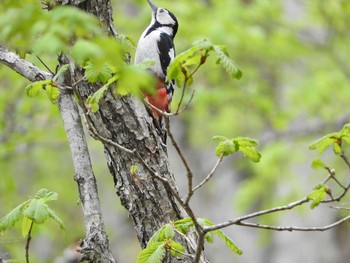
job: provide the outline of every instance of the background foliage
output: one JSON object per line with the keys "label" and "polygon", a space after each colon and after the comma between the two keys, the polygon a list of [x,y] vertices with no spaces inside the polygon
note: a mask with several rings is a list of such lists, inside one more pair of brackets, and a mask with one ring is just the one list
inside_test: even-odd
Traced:
{"label": "background foliage", "polygon": [[[226,164],[229,171],[228,176],[236,175],[227,179],[230,188],[225,190],[226,209],[217,209],[222,201],[222,191],[215,182],[201,194],[202,202],[198,202],[198,211],[216,213],[217,220],[224,220],[234,214],[284,203],[309,193],[312,184],[321,178],[308,168],[316,154],[308,150],[309,143],[324,134],[338,130],[349,118],[348,105],[350,98],[349,86],[350,68],[347,62],[350,58],[349,46],[350,4],[347,0],[322,1],[280,0],[273,1],[263,0],[170,1],[160,0],[156,3],[167,8],[176,14],[181,26],[174,42],[178,53],[190,47],[193,42],[205,37],[213,43],[224,44],[243,72],[242,80],[232,80],[217,66],[213,57],[194,77],[195,96],[189,108],[172,127],[178,131],[187,150],[209,160],[214,153],[215,143],[211,142],[212,135],[219,134],[229,137],[244,136],[255,138],[260,142],[259,150],[263,156],[259,164],[251,164],[236,157]],[[52,206],[65,223],[66,235],[50,230],[57,227],[49,224],[38,230],[39,240],[34,242],[41,253],[31,253],[39,258],[34,262],[43,262],[60,254],[64,248],[82,236],[84,232],[69,150],[58,111],[44,95],[33,99],[26,96],[24,88],[28,83],[22,78],[0,64],[0,165],[1,169],[0,192],[0,217],[41,188],[46,188],[59,193],[59,201]],[[5,0],[0,7],[0,43],[22,54],[29,52],[25,57],[37,65],[43,67],[31,51],[32,48],[54,71],[57,49],[71,40],[69,28],[81,32],[81,37],[87,38],[84,22],[75,28],[70,27],[74,21],[64,20],[65,11],[53,18],[39,8],[39,1],[28,0],[23,3]],[[124,262],[135,262],[136,254],[132,251],[138,247],[124,210],[119,206],[99,143],[90,140],[94,163],[94,169],[99,182],[100,191],[105,210],[104,214],[116,256]],[[131,38],[135,43],[150,20],[150,10],[145,0],[113,1],[115,24],[118,32]],[[0,236],[0,249],[9,252],[13,258],[21,259],[24,243],[19,228]],[[326,164],[337,169],[338,174],[345,174],[336,161],[329,157]],[[194,156],[192,162],[199,165],[198,171],[205,170],[205,161],[198,161]],[[130,240],[135,246],[123,247],[120,241]],[[230,255],[233,259],[249,262],[247,258]],[[263,220],[277,222],[279,217],[270,217]],[[262,239],[265,247],[269,244],[266,239]],[[95,33],[99,29],[88,27]],[[216,250],[212,258],[218,258]],[[178,169],[174,161],[174,171]],[[205,205],[202,200],[210,200]],[[256,244],[244,244],[249,247]],[[95,24],[89,20],[89,25]]]}

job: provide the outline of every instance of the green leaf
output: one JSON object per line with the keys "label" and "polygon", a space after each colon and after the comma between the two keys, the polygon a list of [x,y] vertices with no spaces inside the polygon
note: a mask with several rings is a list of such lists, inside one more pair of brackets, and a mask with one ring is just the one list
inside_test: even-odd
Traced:
{"label": "green leaf", "polygon": [[69,64],[66,64],[62,66],[57,73],[53,78],[52,81],[55,81],[53,82],[57,81],[58,77],[62,75],[62,74],[68,70],[69,66]]}
{"label": "green leaf", "polygon": [[224,136],[220,136],[216,135],[217,136],[213,136],[212,139],[214,141],[220,142],[223,141],[228,140],[228,138]]}
{"label": "green leaf", "polygon": [[237,63],[230,58],[229,58],[228,54],[226,50],[223,46],[215,45],[214,44],[213,49],[218,59],[218,63],[223,66],[223,67],[230,76],[234,78],[239,79],[242,77],[242,73],[237,64]]}
{"label": "green leaf", "polygon": [[20,219],[23,209],[27,206],[30,201],[31,200],[29,200],[22,203],[15,208],[7,214],[7,215],[0,219],[0,232],[2,232],[6,230],[10,227],[14,225]]}
{"label": "green leaf", "polygon": [[311,165],[312,169],[316,169],[314,170],[320,169],[324,169],[326,166],[323,161],[319,158],[315,158],[317,159],[314,159]]}
{"label": "green leaf", "polygon": [[85,71],[85,75],[88,81],[92,83],[99,81],[103,83],[106,83],[112,76],[115,73],[113,68],[110,64],[106,63],[98,64],[100,63],[95,63],[88,61],[85,67],[84,66]]}
{"label": "green leaf", "polygon": [[179,243],[178,243],[173,240],[169,240],[170,250],[171,254],[175,257],[180,257],[184,255],[180,252],[184,252],[185,251],[185,247],[183,246]]}
{"label": "green leaf", "polygon": [[164,232],[166,240],[167,239],[172,239],[175,235],[175,233],[174,228],[172,224],[166,224],[164,228]]}
{"label": "green leaf", "polygon": [[47,188],[43,188],[41,189],[36,193],[35,198],[38,199],[42,199],[46,202],[49,201],[53,201],[57,200],[58,196],[59,195],[55,192],[52,192],[46,189]]}
{"label": "green leaf", "polygon": [[215,234],[223,240],[228,248],[235,253],[239,255],[242,255],[243,251],[238,247],[232,239],[225,235],[222,231],[218,230],[216,230],[212,232]]}
{"label": "green leaf", "polygon": [[49,217],[55,221],[60,227],[63,231],[65,229],[63,221],[59,218],[53,210],[48,207],[47,210],[48,208]]}
{"label": "green leaf", "polygon": [[22,222],[22,236],[25,238],[28,234],[31,227],[33,223],[33,219],[32,221],[31,219],[27,217],[23,217]]}
{"label": "green leaf", "polygon": [[40,81],[34,82],[26,86],[25,90],[27,94],[29,97],[33,97],[39,94],[39,92],[43,90],[44,86],[49,84],[53,81],[49,80],[44,80]]}
{"label": "green leaf", "polygon": [[205,239],[208,243],[213,243],[214,241],[213,233],[212,232],[208,232],[207,234],[206,232]]}
{"label": "green leaf", "polygon": [[311,209],[312,209],[319,205],[324,198],[327,194],[327,192],[329,192],[328,186],[320,184],[322,185],[317,185],[317,186],[313,188],[313,192],[312,192],[306,197],[310,200],[314,200],[313,201],[311,204]]}
{"label": "green leaf", "polygon": [[104,51],[103,53],[103,48],[96,43],[95,43],[91,41],[80,39],[75,44],[72,49],[72,50],[71,54],[73,58],[78,64],[83,65],[88,61],[89,61],[94,58],[99,57],[103,57]]}
{"label": "green leaf", "polygon": [[193,228],[193,223],[191,219],[192,218],[186,217],[188,218],[182,218],[184,219],[177,220],[173,222],[174,225],[177,230],[184,234],[188,234],[187,233],[192,226]]}
{"label": "green leaf", "polygon": [[245,156],[249,158],[254,162],[259,162],[261,158],[261,154],[254,148],[249,146],[243,146],[239,145],[239,152],[240,150],[243,154]]}
{"label": "green leaf", "polygon": [[336,155],[340,155],[342,151],[342,149],[340,145],[339,146],[339,142],[338,144],[337,142],[333,144],[333,151]]}
{"label": "green leaf", "polygon": [[52,104],[56,104],[56,102],[60,94],[59,89],[55,86],[49,84],[47,85],[46,85],[45,89],[46,93]]}
{"label": "green leaf", "polygon": [[221,141],[216,148],[216,156],[219,157],[223,156],[227,156],[234,153],[238,151],[238,145],[233,142],[232,140],[228,139],[229,140]]}
{"label": "green leaf", "polygon": [[87,99],[85,103],[87,107],[88,108],[89,108],[92,113],[97,112],[99,109],[99,103],[102,98],[109,87],[109,86],[118,80],[119,76],[117,75],[116,75],[111,78],[110,78],[106,84],[99,89],[92,95],[90,95]]}
{"label": "green leaf", "polygon": [[34,221],[35,223],[40,224],[44,222],[48,217],[49,216],[48,207],[45,203],[44,199],[41,199],[33,198],[30,202],[28,206],[23,212],[23,216],[27,217]]}
{"label": "green leaf", "polygon": [[165,248],[166,243],[165,241],[163,242],[149,242],[149,243],[146,248],[141,251],[138,257],[137,262],[140,263],[161,263],[164,258],[166,253],[166,249]]}
{"label": "green leaf", "polygon": [[153,75],[147,70],[137,65],[131,65],[123,67],[120,71],[120,76],[118,84],[116,87],[116,91],[121,95],[131,94],[138,97],[144,92],[151,94],[154,93],[155,79]]}
{"label": "green leaf", "polygon": [[318,154],[322,154],[326,149],[334,144],[339,138],[339,134],[338,132],[334,132],[334,133],[329,134],[315,141],[309,145],[309,149],[312,150],[317,150]]}

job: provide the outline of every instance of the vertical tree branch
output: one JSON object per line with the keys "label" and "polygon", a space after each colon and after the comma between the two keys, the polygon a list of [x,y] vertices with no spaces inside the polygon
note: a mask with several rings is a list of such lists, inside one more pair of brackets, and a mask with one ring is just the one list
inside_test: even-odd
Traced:
{"label": "vertical tree branch", "polygon": [[[110,251],[108,239],[105,232],[98,195],[96,181],[93,173],[89,154],[82,125],[79,114],[78,108],[75,102],[72,90],[61,88],[60,98],[57,102],[59,107],[72,154],[75,173],[75,179],[78,185],[79,192],[85,220],[86,230],[86,238],[82,243],[82,252],[85,258],[90,262],[115,262]],[[0,46],[0,62],[8,66],[29,80],[34,81],[46,79],[52,79],[52,75],[39,69],[31,63],[19,58],[16,54]],[[66,79],[59,79],[62,87]]]}

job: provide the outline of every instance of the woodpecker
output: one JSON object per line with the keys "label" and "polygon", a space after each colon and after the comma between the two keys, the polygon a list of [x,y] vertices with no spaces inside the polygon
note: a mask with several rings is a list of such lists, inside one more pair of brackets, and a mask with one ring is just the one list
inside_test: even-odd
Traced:
{"label": "woodpecker", "polygon": [[[174,14],[165,8],[157,7],[151,0],[147,0],[152,10],[152,17],[149,26],[145,29],[140,38],[136,49],[135,60],[135,64],[145,61],[152,61],[155,63],[148,68],[156,78],[156,91],[154,95],[145,94],[147,101],[152,105],[162,111],[170,112],[170,107],[175,85],[174,81],[166,82],[167,68],[175,56],[175,50],[173,41],[178,29],[178,22]],[[156,110],[150,107],[150,112],[154,119],[156,126],[163,138],[163,142],[165,142],[166,135],[163,126],[163,116]]]}

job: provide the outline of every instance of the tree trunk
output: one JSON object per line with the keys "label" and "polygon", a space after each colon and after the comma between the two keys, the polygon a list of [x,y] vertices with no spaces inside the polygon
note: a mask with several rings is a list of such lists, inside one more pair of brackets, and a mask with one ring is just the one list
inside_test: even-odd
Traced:
{"label": "tree trunk", "polygon": [[[161,140],[154,127],[152,119],[147,112],[145,107],[139,99],[129,96],[119,97],[109,90],[100,105],[99,112],[87,114],[88,121],[94,128],[88,127],[91,133],[97,132],[101,136],[131,150],[137,150],[136,154],[129,154],[112,144],[102,140],[109,169],[113,177],[117,192],[122,204],[128,211],[134,223],[136,234],[143,249],[150,238],[162,225],[184,217],[184,215],[181,208],[174,199],[169,187],[176,191],[176,184],[170,170],[166,148],[162,145]],[[113,28],[112,11],[109,1],[93,0],[89,1],[71,1],[71,4],[77,5],[86,11],[96,15],[108,29],[111,34],[116,34]],[[76,86],[77,95],[84,101],[98,88],[88,82],[79,82],[83,77],[82,70],[71,64],[70,83],[65,83],[68,87],[78,82],[80,83]],[[193,239],[181,240],[189,252],[193,252],[195,248]],[[157,175],[167,179],[168,185],[156,179],[148,172],[150,167]],[[164,262],[179,262],[174,258],[168,257]],[[137,166],[136,174],[130,172],[131,166]],[[192,259],[186,258],[181,262],[192,262]],[[144,164],[136,155],[138,154],[144,160]]]}

